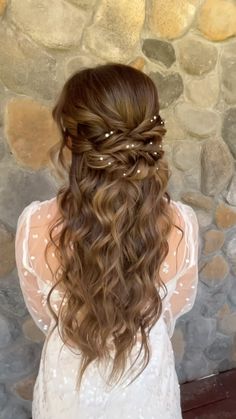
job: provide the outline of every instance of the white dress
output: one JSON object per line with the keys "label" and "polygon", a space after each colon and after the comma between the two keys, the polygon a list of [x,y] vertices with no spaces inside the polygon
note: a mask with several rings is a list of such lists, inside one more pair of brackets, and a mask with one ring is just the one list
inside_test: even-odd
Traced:
{"label": "white dress", "polygon": [[[195,299],[197,287],[198,231],[198,225],[195,214],[191,208],[179,202],[170,202],[175,209],[176,223],[184,232],[184,238],[178,228],[173,228],[168,238],[169,252],[161,267],[161,276],[167,287],[168,295],[164,298],[162,315],[151,331],[150,336],[151,358],[149,364],[142,373],[131,385],[127,386],[135,372],[120,384],[110,388],[106,385],[106,379],[109,369],[109,365],[99,365],[92,363],[85,372],[80,391],[76,391],[76,377],[80,364],[80,356],[64,345],[56,328],[51,337],[47,339],[48,330],[55,324],[46,304],[46,297],[51,287],[52,281],[51,272],[45,260],[44,251],[49,238],[48,227],[51,221],[57,219],[58,211],[56,198],[42,202],[36,201],[25,208],[18,221],[16,240],[16,259],[21,287],[28,310],[39,328],[45,333],[46,338],[41,357],[40,367],[34,389],[32,419],[160,419],[181,419],[180,394],[178,380],[175,369],[174,356],[170,339],[173,333],[176,319],[191,309]],[[54,309],[58,310],[62,297],[59,291],[53,291]],[[49,257],[49,265],[56,268],[56,259],[52,248]],[[132,352],[132,357],[139,348],[139,342]]]}

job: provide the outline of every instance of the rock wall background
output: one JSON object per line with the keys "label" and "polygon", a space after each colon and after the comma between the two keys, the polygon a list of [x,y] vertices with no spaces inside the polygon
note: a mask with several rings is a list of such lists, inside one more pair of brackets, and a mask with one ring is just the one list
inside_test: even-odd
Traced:
{"label": "rock wall background", "polygon": [[135,65],[151,76],[156,83],[160,94],[161,114],[165,119],[168,131],[165,146],[172,170],[170,189],[173,198],[190,204],[195,210],[199,220],[202,240],[199,265],[200,279],[197,300],[193,310],[179,320],[173,339],[178,376],[181,382],[195,379],[236,366],[236,174],[235,170],[236,142],[236,6],[235,0],[117,0],[0,0],[0,248],[0,407],[2,419],[25,419],[30,417],[32,389],[38,366],[43,337],[29,317],[19,289],[14,259],[14,235],[17,219],[23,208],[33,200],[43,200],[52,197],[56,191],[56,182],[51,172],[47,151],[57,140],[57,133],[50,116],[50,110],[64,82],[70,74],[84,66],[89,66],[114,60]]}

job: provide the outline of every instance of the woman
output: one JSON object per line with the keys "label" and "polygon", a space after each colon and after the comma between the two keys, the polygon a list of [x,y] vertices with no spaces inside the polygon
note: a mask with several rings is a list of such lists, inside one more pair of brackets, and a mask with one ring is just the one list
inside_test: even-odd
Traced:
{"label": "woman", "polygon": [[[34,202],[25,209],[19,219],[16,240],[16,257],[22,291],[29,311],[36,323],[46,336],[38,375],[34,389],[33,419],[103,419],[107,418],[142,419],[181,419],[180,394],[170,339],[177,318],[191,309],[196,295],[197,273],[198,224],[192,208],[177,202],[171,201],[166,191],[169,174],[167,165],[163,158],[162,140],[165,133],[164,123],[159,115],[158,95],[155,85],[148,76],[133,68],[119,64],[109,64],[78,72],[67,81],[52,114],[59,127],[62,139],[58,160],[69,170],[68,183],[59,190],[56,198],[42,202]],[[71,151],[71,162],[65,164],[65,151]]]}

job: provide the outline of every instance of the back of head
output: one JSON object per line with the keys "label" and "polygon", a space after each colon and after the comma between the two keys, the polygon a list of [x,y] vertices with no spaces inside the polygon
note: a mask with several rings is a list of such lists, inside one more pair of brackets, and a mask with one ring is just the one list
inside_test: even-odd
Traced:
{"label": "back of head", "polygon": [[72,154],[69,169],[69,184],[61,189],[58,194],[58,203],[61,216],[62,229],[59,237],[55,241],[61,266],[61,274],[58,284],[65,290],[67,303],[63,307],[60,313],[63,342],[72,342],[74,346],[81,350],[82,358],[82,366],[79,377],[80,381],[88,365],[93,361],[99,361],[109,358],[108,342],[112,340],[115,350],[113,366],[109,381],[118,381],[124,373],[127,358],[136,342],[137,334],[141,333],[143,354],[143,371],[149,360],[148,338],[150,331],[160,316],[162,307],[160,292],[162,284],[159,274],[160,266],[168,251],[167,236],[171,228],[171,220],[167,190],[168,168],[163,159],[162,139],[165,133],[164,125],[159,114],[158,94],[155,85],[148,76],[131,67],[119,64],[108,64],[78,72],[67,81],[52,114],[60,129],[62,138],[59,155],[59,159],[63,164],[65,148],[69,148]]}

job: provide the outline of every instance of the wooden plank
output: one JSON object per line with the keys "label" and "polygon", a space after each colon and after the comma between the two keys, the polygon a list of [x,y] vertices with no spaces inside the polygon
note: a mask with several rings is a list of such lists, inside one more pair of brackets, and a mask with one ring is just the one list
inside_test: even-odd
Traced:
{"label": "wooden plank", "polygon": [[[181,385],[181,397],[182,409],[185,419],[210,418],[214,419],[217,418],[231,418],[236,419],[236,369],[232,369],[232,370],[202,379],[187,383]],[[213,414],[218,416],[212,416]]]}
{"label": "wooden plank", "polygon": [[183,419],[236,419],[236,400],[230,399],[225,399],[206,406],[200,407],[187,412],[183,413]]}

